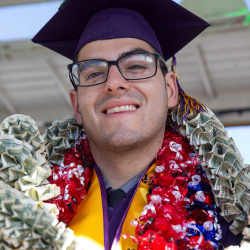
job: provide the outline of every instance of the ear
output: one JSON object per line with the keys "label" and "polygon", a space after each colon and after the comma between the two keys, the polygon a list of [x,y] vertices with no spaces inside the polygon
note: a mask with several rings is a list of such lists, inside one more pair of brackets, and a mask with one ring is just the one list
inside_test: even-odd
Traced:
{"label": "ear", "polygon": [[70,95],[71,102],[75,117],[76,121],[79,125],[82,125],[82,119],[79,105],[77,97],[77,91],[72,89],[69,93]]}
{"label": "ear", "polygon": [[165,75],[166,86],[168,95],[168,107],[171,108],[175,107],[177,105],[178,101],[178,89],[177,85],[176,78],[175,74],[171,71]]}

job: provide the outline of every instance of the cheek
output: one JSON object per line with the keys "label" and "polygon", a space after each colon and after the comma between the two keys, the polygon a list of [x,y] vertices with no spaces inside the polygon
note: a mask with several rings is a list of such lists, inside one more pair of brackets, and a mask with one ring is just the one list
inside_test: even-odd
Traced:
{"label": "cheek", "polygon": [[161,109],[161,110],[166,108],[167,106],[167,99],[168,99],[167,95],[167,91],[165,87],[165,82],[162,82],[162,80],[160,81],[152,81],[151,85],[148,86],[147,91],[147,101],[152,104],[150,105],[154,108]]}
{"label": "cheek", "polygon": [[78,101],[79,105],[82,115],[84,114],[85,115],[83,116],[88,115],[88,114],[91,109],[91,108],[93,105],[94,100],[93,95],[92,93],[85,93],[83,90],[81,94],[80,92],[78,96]]}
{"label": "cheek", "polygon": [[93,122],[95,118],[95,105],[98,99],[101,92],[101,90],[94,86],[91,87],[82,89],[78,96],[78,101],[84,123],[86,124],[86,122],[91,121]]}

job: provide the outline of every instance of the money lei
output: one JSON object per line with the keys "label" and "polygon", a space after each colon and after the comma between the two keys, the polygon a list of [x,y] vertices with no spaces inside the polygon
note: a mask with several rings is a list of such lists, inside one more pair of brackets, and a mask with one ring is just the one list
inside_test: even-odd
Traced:
{"label": "money lei", "polygon": [[46,204],[42,202],[58,196],[61,190],[54,184],[50,184],[47,179],[51,174],[51,170],[50,166],[54,163],[47,161],[51,158],[53,162],[59,156],[63,158],[62,154],[74,139],[75,135],[79,133],[79,126],[73,126],[74,118],[68,117],[61,122],[56,120],[51,128],[42,137],[33,119],[24,115],[14,115],[6,118],[0,125],[0,220],[0,243],[1,249],[77,249],[81,250],[83,245],[80,239],[74,237],[74,232],[66,227],[64,223],[58,221],[56,217],[58,210],[54,204]]}
{"label": "money lei", "polygon": [[203,162],[203,167],[209,180],[217,206],[221,208],[224,219],[229,222],[233,221],[230,229],[235,235],[241,233],[244,228],[248,225],[248,217],[250,213],[250,165],[245,164],[241,155],[232,138],[229,137],[223,125],[213,113],[211,110],[207,109],[207,111],[199,113],[198,115],[190,114],[186,123],[181,118],[181,114],[177,115],[177,109],[172,110],[172,120],[178,124],[177,129],[178,132],[188,139],[190,144]]}

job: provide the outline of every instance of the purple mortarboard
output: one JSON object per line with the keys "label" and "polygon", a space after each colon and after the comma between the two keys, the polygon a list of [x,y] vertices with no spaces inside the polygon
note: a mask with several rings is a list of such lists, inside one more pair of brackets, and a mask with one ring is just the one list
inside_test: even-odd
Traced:
{"label": "purple mortarboard", "polygon": [[96,40],[128,37],[141,39],[149,43],[167,60],[175,54],[205,29],[209,24],[184,8],[171,0],[68,0],[40,31],[36,35],[31,41],[38,43],[68,58],[73,60],[78,51],[87,43]]}

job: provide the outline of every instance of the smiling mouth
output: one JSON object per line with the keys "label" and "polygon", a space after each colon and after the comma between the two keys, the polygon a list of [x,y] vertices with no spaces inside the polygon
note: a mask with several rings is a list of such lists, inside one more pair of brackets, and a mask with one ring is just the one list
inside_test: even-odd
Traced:
{"label": "smiling mouth", "polygon": [[132,111],[136,110],[140,107],[137,105],[121,105],[123,106],[118,106],[110,108],[102,112],[105,114],[109,114],[118,113]]}

